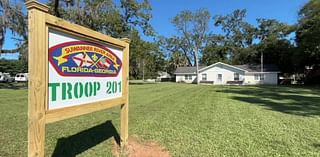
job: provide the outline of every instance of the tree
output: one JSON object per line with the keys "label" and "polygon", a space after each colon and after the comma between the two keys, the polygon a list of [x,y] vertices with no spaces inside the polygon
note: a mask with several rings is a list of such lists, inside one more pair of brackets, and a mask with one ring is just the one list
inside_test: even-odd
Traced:
{"label": "tree", "polygon": [[285,23],[280,22],[274,19],[257,19],[258,24],[257,28],[256,37],[258,43],[254,46],[257,53],[256,58],[252,60],[257,63],[261,62],[258,54],[263,54],[264,64],[276,64],[280,68],[283,73],[293,73],[292,57],[295,51],[294,46],[288,38],[289,34],[294,33],[294,26],[289,25]]}
{"label": "tree", "polygon": [[183,53],[187,60],[189,65],[193,65],[197,66],[197,76],[198,74],[198,64],[199,56],[201,56],[204,46],[207,41],[209,26],[210,14],[208,10],[204,9],[200,9],[194,12],[187,10],[181,12],[174,17],[171,22],[175,27],[177,31],[177,35],[169,38],[164,38],[164,42],[166,43],[166,47],[172,52],[183,52]]}
{"label": "tree", "polygon": [[50,13],[55,15],[78,24],[92,29],[100,32],[117,38],[124,37],[129,37],[131,31],[135,29],[140,29],[147,35],[153,35],[153,29],[149,22],[152,16],[151,13],[151,7],[148,1],[149,0],[145,0],[141,2],[134,0],[121,0],[119,5],[111,0],[97,0],[93,1],[81,0],[68,0],[63,2],[65,3],[60,3],[60,0],[49,0]]}
{"label": "tree", "polygon": [[16,60],[12,60],[0,59],[0,72],[10,73],[11,76],[13,76],[18,73],[26,73],[27,71],[27,67],[23,61]]}
{"label": "tree", "polygon": [[227,58],[228,58],[228,53],[227,53],[229,49],[227,45],[226,44],[225,36],[212,34],[212,35],[209,36],[207,45],[205,47],[203,51],[203,54],[201,59],[201,63],[205,65],[209,65],[213,64],[217,62],[223,62],[227,63],[229,62]]}
{"label": "tree", "polygon": [[[28,40],[27,31],[27,19],[26,15],[22,12],[22,8],[23,4],[21,3],[14,2],[7,0],[0,0],[0,54],[3,53],[15,53],[20,52],[20,57],[26,61],[27,59],[27,38]],[[5,49],[3,49],[3,45],[5,40],[5,35],[6,31],[10,31],[15,35],[18,37],[14,39],[18,41],[17,44],[17,48],[9,50]]]}
{"label": "tree", "polygon": [[165,68],[165,62],[163,53],[159,50],[159,46],[155,43],[148,42],[141,40],[138,32],[137,31],[133,31],[131,35],[130,34],[132,40],[130,50],[130,69],[130,76],[134,79],[154,78],[157,74],[158,71],[163,71]]}
{"label": "tree", "polygon": [[[320,64],[319,66],[320,60],[320,1],[316,0],[311,0],[303,6],[299,12],[299,18],[297,26],[296,36],[297,50],[295,54],[296,63],[300,72],[305,72],[306,76],[305,84],[319,84],[320,76]],[[304,67],[310,67],[307,69]]]}
{"label": "tree", "polygon": [[183,53],[178,51],[174,52],[172,52],[168,61],[167,60],[166,69],[169,74],[174,74],[174,70],[175,71],[177,67],[185,66],[189,64],[188,63],[187,59]]}
{"label": "tree", "polygon": [[304,6],[303,6],[299,12],[299,20],[297,26],[296,38],[296,42],[298,47],[298,51],[296,55],[296,56],[301,58],[300,62],[299,60],[299,65],[300,69],[303,69],[305,65],[306,66],[312,66],[320,63],[320,1],[316,0],[311,0]]}
{"label": "tree", "polygon": [[246,10],[241,10],[237,9],[230,14],[224,16],[220,15],[214,17],[215,23],[213,24],[217,27],[221,27],[223,32],[224,32],[224,39],[223,37],[224,42],[223,46],[224,46],[223,50],[227,53],[227,59],[233,63],[234,64],[240,64],[239,60],[233,59],[235,58],[239,58],[240,52],[243,52],[242,48],[243,49],[247,48],[253,45],[253,41],[255,36],[256,30],[253,26],[248,23],[244,21],[244,19],[246,15]]}

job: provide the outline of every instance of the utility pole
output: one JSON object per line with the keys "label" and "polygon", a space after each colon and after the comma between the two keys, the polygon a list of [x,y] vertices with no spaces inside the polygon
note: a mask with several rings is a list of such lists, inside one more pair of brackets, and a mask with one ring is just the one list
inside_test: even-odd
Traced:
{"label": "utility pole", "polygon": [[199,71],[198,58],[198,49],[199,48],[195,47],[195,54],[196,62],[195,60],[196,66],[196,74],[197,78],[196,76],[197,81],[196,79],[198,86],[200,84]]}
{"label": "utility pole", "polygon": [[145,66],[144,62],[144,58],[143,57],[142,64],[142,73],[143,73],[142,77],[143,83],[145,79],[144,78],[144,66]]}

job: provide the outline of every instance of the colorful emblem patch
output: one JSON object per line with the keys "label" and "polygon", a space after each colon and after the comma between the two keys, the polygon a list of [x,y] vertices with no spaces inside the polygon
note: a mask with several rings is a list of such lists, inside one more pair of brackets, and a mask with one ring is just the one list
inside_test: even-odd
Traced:
{"label": "colorful emblem patch", "polygon": [[120,59],[110,50],[106,47],[94,43],[83,41],[75,41],[71,42],[67,42],[49,48],[49,61],[58,73],[62,76],[82,76],[103,77],[116,77],[119,73],[122,67],[122,63]]}

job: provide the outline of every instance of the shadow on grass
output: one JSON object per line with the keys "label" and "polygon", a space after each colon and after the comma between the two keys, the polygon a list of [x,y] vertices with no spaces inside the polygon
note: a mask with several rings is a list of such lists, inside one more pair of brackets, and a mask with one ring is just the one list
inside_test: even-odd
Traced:
{"label": "shadow on grass", "polygon": [[60,138],[58,141],[52,156],[55,157],[74,157],[79,154],[91,148],[108,139],[113,137],[119,146],[120,144],[120,137],[116,129],[112,123],[112,121],[108,121],[104,123],[89,129],[85,130],[74,135],[70,136],[66,138]]}
{"label": "shadow on grass", "polygon": [[319,144],[315,143],[314,142],[313,147],[314,147],[318,149],[320,149],[320,144],[318,143]]}
{"label": "shadow on grass", "polygon": [[254,87],[228,87],[223,90],[218,90],[217,92],[229,93],[233,94],[229,98],[236,100],[252,104],[254,104],[266,107],[268,109],[289,114],[304,116],[320,116],[320,98],[319,89],[313,88],[301,88],[274,86],[256,86]]}

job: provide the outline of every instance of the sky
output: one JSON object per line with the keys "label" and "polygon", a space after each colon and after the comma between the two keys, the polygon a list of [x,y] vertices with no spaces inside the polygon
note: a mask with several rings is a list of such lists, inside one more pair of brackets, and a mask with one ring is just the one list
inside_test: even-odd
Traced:
{"label": "sky", "polygon": [[[246,9],[247,11],[246,21],[251,24],[256,25],[256,19],[259,18],[275,19],[284,23],[293,24],[297,22],[299,9],[309,0],[149,0],[151,4],[152,8],[152,13],[153,17],[150,23],[158,34],[164,36],[169,37],[175,34],[176,32],[175,28],[171,24],[170,20],[182,10],[189,10],[194,11],[201,8],[206,8],[211,12],[211,16],[220,15],[224,15],[232,13],[235,9]],[[15,41],[11,39],[12,35],[10,31],[7,31],[6,35],[6,39],[4,45],[4,49],[10,49],[15,48]],[[11,54],[7,55],[1,55],[0,58],[14,59],[18,59],[18,54]],[[211,19],[210,27],[210,31],[214,33],[220,33],[220,30],[213,27],[213,20]],[[150,40],[152,39],[144,36],[142,37],[146,40]],[[40,0],[40,2],[44,2],[47,0]]]}

